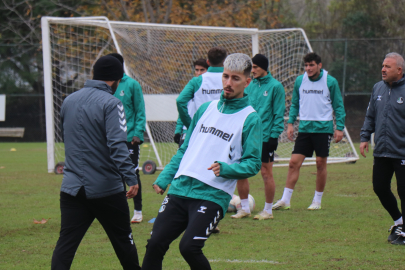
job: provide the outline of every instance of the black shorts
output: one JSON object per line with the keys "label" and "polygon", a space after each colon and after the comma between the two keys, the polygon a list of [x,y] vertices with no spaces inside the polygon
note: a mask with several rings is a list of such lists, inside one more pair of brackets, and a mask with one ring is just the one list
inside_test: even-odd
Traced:
{"label": "black shorts", "polygon": [[317,157],[329,157],[329,151],[330,145],[333,135],[328,133],[298,133],[298,136],[295,142],[294,148],[292,154],[301,154],[307,157],[312,157],[314,150]]}
{"label": "black shorts", "polygon": [[274,153],[277,149],[277,145],[271,145],[270,142],[263,142],[262,149],[262,155],[261,159],[262,163],[274,162]]}

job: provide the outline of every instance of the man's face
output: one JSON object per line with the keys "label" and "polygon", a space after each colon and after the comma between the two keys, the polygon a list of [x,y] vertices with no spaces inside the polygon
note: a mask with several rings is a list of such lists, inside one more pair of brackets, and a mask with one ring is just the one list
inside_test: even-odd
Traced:
{"label": "man's face", "polygon": [[305,72],[307,72],[309,78],[314,79],[315,79],[319,76],[321,68],[322,68],[322,63],[317,64],[315,61],[310,61],[312,62],[307,62],[303,65],[305,65]]}
{"label": "man's face", "polygon": [[207,69],[204,67],[199,65],[195,65],[195,77],[197,77],[205,73],[206,71],[207,73]]}
{"label": "man's face", "polygon": [[390,83],[394,82],[400,79],[402,75],[402,70],[401,68],[397,66],[396,60],[393,58],[385,58],[382,65],[382,78],[385,82]]}
{"label": "man's face", "polygon": [[266,73],[267,71],[262,69],[262,68],[258,66],[255,64],[253,64],[252,68],[252,72],[254,79],[263,77],[267,75]]}
{"label": "man's face", "polygon": [[244,75],[243,73],[239,72],[235,72],[224,69],[222,80],[224,92],[224,96],[226,99],[230,99],[241,98],[243,97],[244,90],[249,84],[251,80],[250,77]]}
{"label": "man's face", "polygon": [[113,93],[115,93],[121,80],[121,79],[117,81],[114,81],[114,82],[111,86]]}

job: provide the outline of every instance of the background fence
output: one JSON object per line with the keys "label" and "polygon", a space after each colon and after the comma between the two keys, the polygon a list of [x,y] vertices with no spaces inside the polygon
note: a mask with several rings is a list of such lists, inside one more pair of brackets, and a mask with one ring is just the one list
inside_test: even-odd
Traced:
{"label": "background fence", "polygon": [[[344,98],[346,113],[346,126],[353,141],[358,143],[361,128],[373,85],[381,79],[381,64],[386,54],[394,51],[404,55],[405,51],[404,43],[405,39],[389,39],[318,39],[310,41],[314,51],[321,55],[324,68],[337,79]],[[0,122],[0,127],[25,127],[25,133],[23,138],[4,138],[0,137],[0,141],[22,141],[26,142],[33,141],[46,141],[44,100],[43,91],[43,77],[40,50],[35,50],[35,54],[30,50],[21,50],[21,54],[17,56],[12,54],[0,60],[0,94],[6,94],[6,122]],[[28,82],[26,74],[18,74],[17,69],[10,69],[10,65],[24,66],[29,65],[35,66]],[[0,45],[0,50],[6,51],[11,45],[4,46]]]}

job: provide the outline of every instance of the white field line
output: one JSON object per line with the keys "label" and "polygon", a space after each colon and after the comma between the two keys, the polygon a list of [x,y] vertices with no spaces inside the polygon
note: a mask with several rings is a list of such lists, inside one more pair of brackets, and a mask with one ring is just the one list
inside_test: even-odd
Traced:
{"label": "white field line", "polygon": [[[234,260],[228,259],[209,259],[208,261],[211,263],[221,262],[232,263],[257,263],[274,264],[281,264],[281,263],[276,261],[262,260],[242,260],[232,259]],[[178,258],[180,259],[175,259],[178,261],[183,261],[185,260]]]}
{"label": "white field line", "polygon": [[274,264],[280,264],[280,263],[276,261],[262,260],[239,260],[221,259],[212,259],[207,261],[211,262],[209,263],[214,262],[220,262],[237,263],[257,263]]}
{"label": "white field line", "polygon": [[348,194],[337,194],[333,196],[342,197],[373,197],[370,195],[364,195]]}

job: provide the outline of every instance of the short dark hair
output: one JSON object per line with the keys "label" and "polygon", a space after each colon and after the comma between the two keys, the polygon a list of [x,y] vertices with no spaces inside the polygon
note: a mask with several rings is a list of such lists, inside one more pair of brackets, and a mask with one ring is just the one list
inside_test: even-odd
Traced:
{"label": "short dark hair", "polygon": [[321,57],[315,53],[313,52],[311,52],[304,56],[303,61],[304,59],[304,63],[309,63],[313,61],[315,61],[316,64],[320,64],[321,62]]}
{"label": "short dark hair", "polygon": [[199,59],[194,62],[193,63],[194,68],[197,65],[201,66],[207,69],[208,69],[209,66],[208,65],[206,59],[201,58]]}
{"label": "short dark hair", "polygon": [[118,53],[110,53],[112,54],[107,54],[116,58],[120,61],[122,65],[124,64],[124,60],[122,55]]}
{"label": "short dark hair", "polygon": [[210,63],[211,66],[217,66],[222,65],[224,61],[227,56],[227,52],[225,48],[221,47],[212,47],[208,52],[208,59]]}

